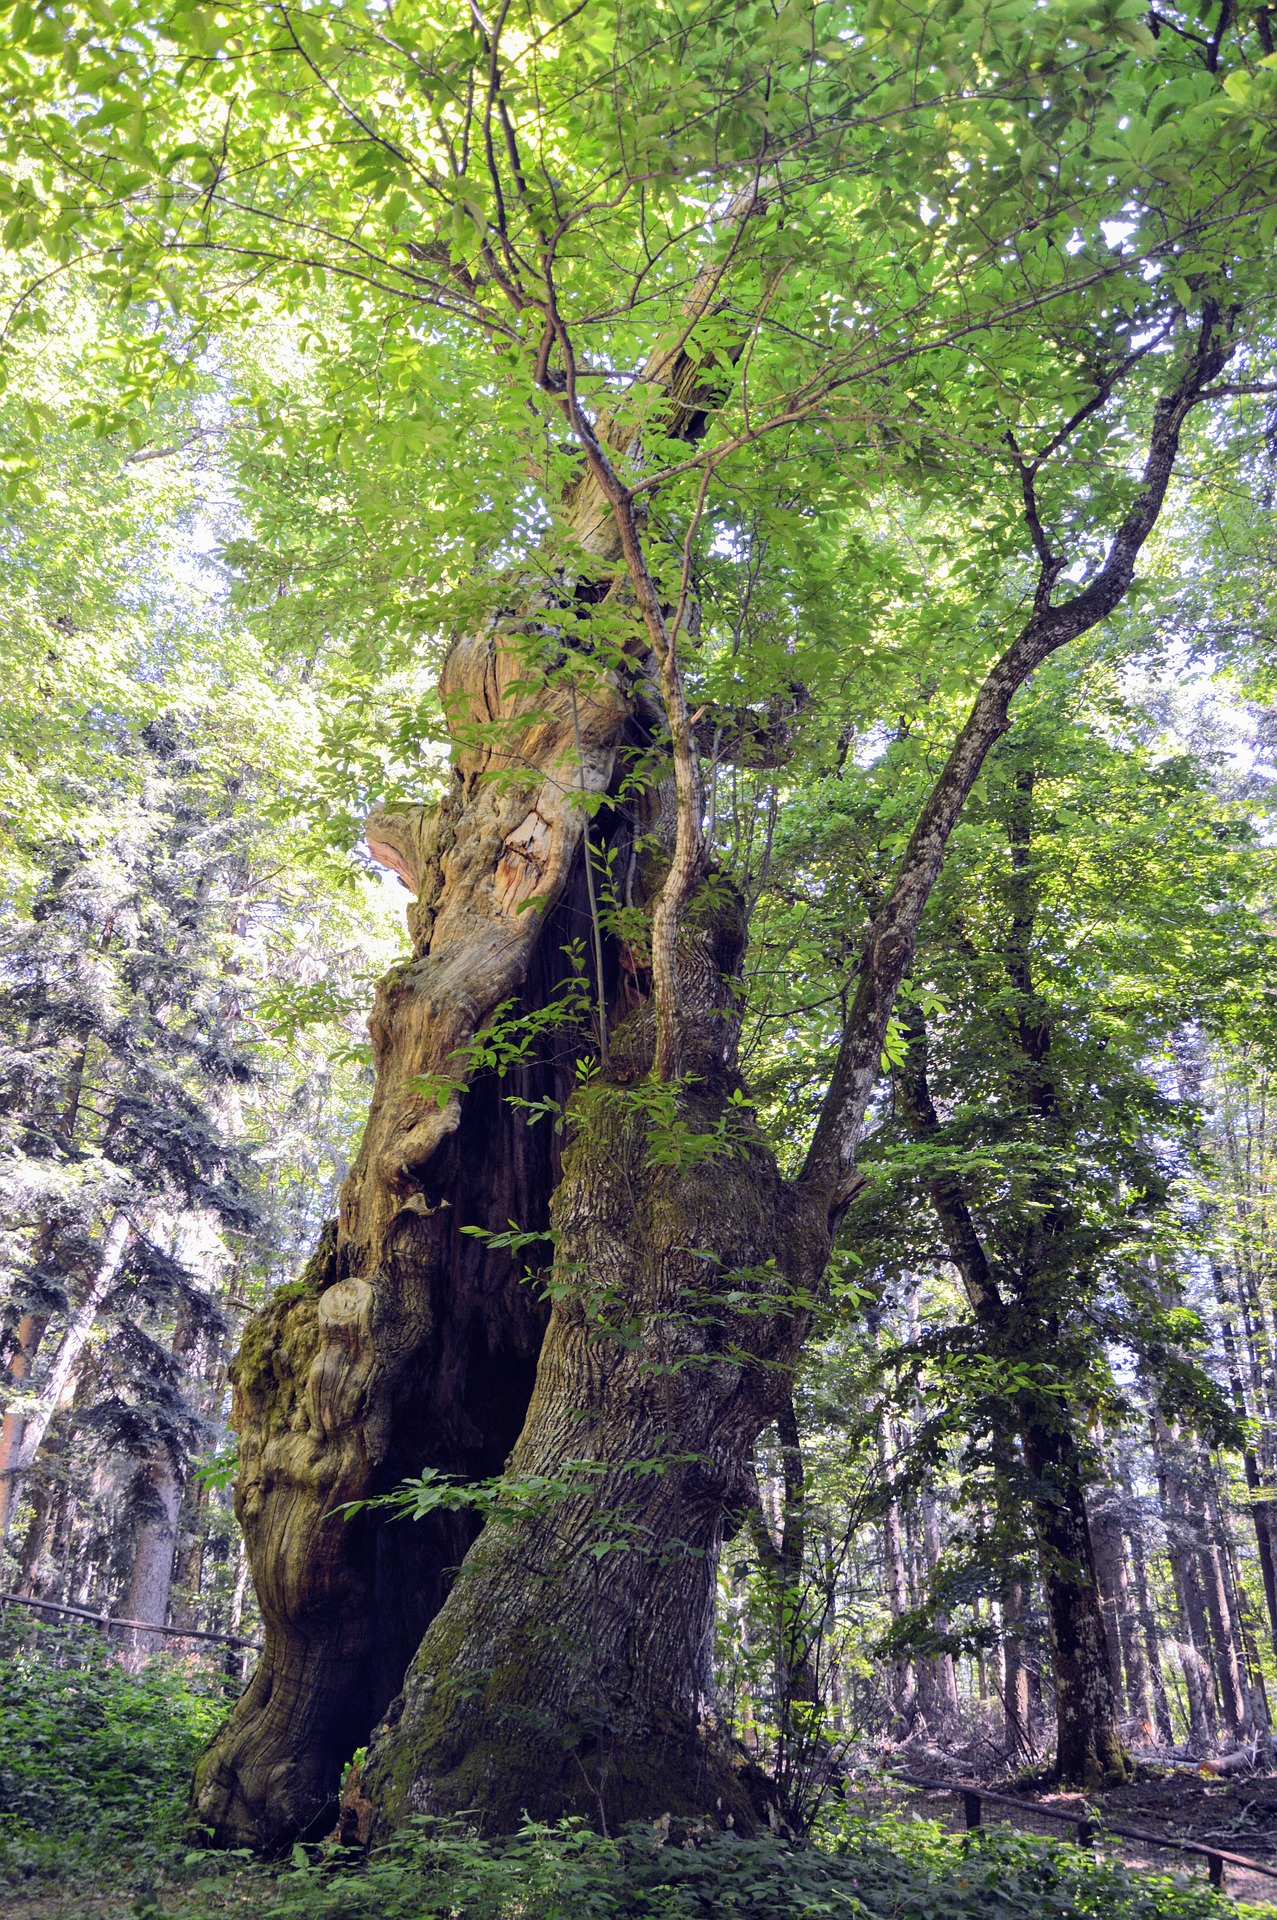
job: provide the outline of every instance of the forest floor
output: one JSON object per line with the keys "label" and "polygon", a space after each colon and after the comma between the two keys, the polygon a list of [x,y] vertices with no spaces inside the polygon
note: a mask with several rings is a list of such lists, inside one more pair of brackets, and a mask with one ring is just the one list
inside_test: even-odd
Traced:
{"label": "forest floor", "polygon": [[[999,1791],[1018,1802],[1014,1809],[998,1801],[985,1803],[983,1818],[988,1825],[1009,1824],[1018,1831],[1068,1839],[1071,1830],[1051,1814],[1084,1814],[1089,1803],[1107,1821],[1159,1838],[1197,1842],[1277,1868],[1277,1773],[1222,1779],[1203,1773],[1143,1766],[1133,1784],[1092,1795],[1086,1802],[1081,1795],[1003,1787]],[[1206,1863],[1202,1857],[1180,1855],[1115,1834],[1099,1841],[1104,1853],[1131,1866],[1206,1876]],[[951,1793],[916,1792],[885,1795],[885,1802],[902,1811],[910,1807],[954,1830],[963,1827],[963,1804]],[[1277,1908],[1277,1878],[1228,1866],[1227,1890],[1236,1900]]]}
{"label": "forest floor", "polygon": [[[1167,1915],[1173,1920],[1277,1920],[1277,1880],[1229,1867],[1226,1900],[1211,1896],[1203,1861],[1109,1835],[1083,1855],[1069,1841],[1070,1829],[1047,1815],[1085,1813],[1082,1797],[1042,1791],[1015,1793],[1016,1807],[985,1803],[985,1831],[967,1864],[987,1856],[990,1883],[982,1899],[971,1875],[954,1878],[963,1838],[925,1838],[962,1827],[962,1803],[951,1795],[900,1792],[879,1782],[851,1795],[846,1809],[904,1863],[904,1879],[882,1906],[847,1905],[848,1920],[882,1912],[902,1920],[940,1913],[961,1920],[1008,1915],[1010,1920],[1122,1920]],[[556,1870],[543,1907],[530,1884],[526,1905],[516,1875],[475,1873],[479,1852],[461,1845],[447,1890],[417,1882],[413,1898],[401,1870],[382,1883],[385,1868],[352,1872],[321,1867],[316,1848],[310,1869],[267,1869],[221,1855],[157,1858],[152,1872],[128,1852],[103,1861],[100,1881],[81,1855],[74,1872],[60,1884],[56,1866],[0,1891],[3,1920],[282,1920],[500,1920],[559,1920],[564,1913],[655,1916],[709,1915],[711,1920],[841,1913],[851,1885],[841,1874],[834,1906],[824,1905],[822,1883],[810,1908],[797,1887],[797,1904],[738,1906],[739,1889],[706,1885],[684,1889],[692,1904],[613,1903],[618,1888],[584,1875],[581,1907],[559,1904],[566,1890]],[[1230,1780],[1151,1768],[1132,1786],[1092,1797],[1088,1805],[1104,1819],[1168,1839],[1191,1840],[1277,1866],[1277,1773]],[[1079,1878],[1036,1904],[1030,1854],[1043,1839],[1056,1841],[1055,1859],[1076,1862]],[[1105,1861],[1139,1872],[1109,1886],[1110,1907],[1102,1885]],[[558,1849],[560,1871],[574,1864],[549,1834],[539,1865]]]}
{"label": "forest floor", "polygon": [[[1068,1824],[1046,1823],[1044,1812],[1082,1812],[1081,1803],[1041,1792],[1008,1809],[989,1803],[986,1830],[975,1840],[962,1831],[962,1801],[887,1785],[879,1775],[823,1811],[813,1846],[706,1833],[682,1848],[642,1823],[609,1840],[571,1823],[527,1828],[505,1840],[479,1841],[461,1820],[425,1822],[372,1860],[326,1859],[313,1847],[267,1869],[242,1855],[190,1850],[184,1812],[192,1764],[237,1690],[218,1671],[158,1661],[131,1675],[90,1634],[41,1632],[0,1646],[7,1686],[0,1707],[0,1912],[6,1920],[816,1920],[1172,1920],[1277,1920],[1277,1882],[1230,1870],[1227,1900],[1207,1886],[1202,1863],[1110,1838],[1080,1849]],[[1277,1775],[1228,1780],[1148,1768],[1137,1785],[1103,1797],[1101,1812],[1109,1821],[1277,1862]]]}

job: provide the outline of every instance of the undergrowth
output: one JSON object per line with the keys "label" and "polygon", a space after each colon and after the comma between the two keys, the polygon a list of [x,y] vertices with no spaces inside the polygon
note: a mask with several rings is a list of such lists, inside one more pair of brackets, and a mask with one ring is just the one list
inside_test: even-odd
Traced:
{"label": "undergrowth", "polygon": [[[459,1822],[421,1821],[411,1833],[370,1861],[343,1867],[311,1860],[298,1848],[293,1867],[258,1889],[250,1911],[261,1920],[1224,1920],[1224,1916],[1273,1916],[1274,1909],[1236,1906],[1214,1894],[1204,1882],[1128,1869],[1071,1847],[1003,1829],[958,1837],[927,1821],[889,1817],[829,1824],[818,1845],[797,1847],[770,1837],[743,1839],[717,1832],[688,1847],[667,1843],[649,1827],[632,1827],[617,1839],[605,1839],[576,1823],[533,1825],[506,1841],[478,1842]],[[185,1914],[202,1919],[219,1899],[216,1881],[198,1887]],[[228,1887],[220,1900],[224,1915],[237,1907],[237,1895]]]}
{"label": "undergrowth", "polygon": [[868,1824],[834,1811],[813,1846],[713,1833],[683,1847],[647,1825],[607,1839],[575,1823],[532,1825],[505,1841],[480,1841],[459,1821],[420,1821],[368,1861],[297,1847],[289,1864],[263,1868],[241,1856],[190,1851],[181,1834],[192,1758],[227,1710],[232,1684],[163,1659],[134,1677],[93,1636],[57,1630],[10,1651],[0,1719],[0,1907],[17,1916],[49,1913],[42,1890],[59,1887],[65,1920],[313,1920],[1200,1920],[1277,1919],[1273,1907],[1233,1906],[1199,1880],[1128,1869],[1073,1847],[994,1828],[963,1837],[911,1817],[887,1816]]}
{"label": "undergrowth", "polygon": [[21,1641],[3,1648],[5,1676],[0,1715],[0,1885],[38,1878],[99,1881],[107,1872],[122,1883],[147,1884],[177,1857],[189,1775],[195,1756],[228,1711],[239,1685],[214,1672],[188,1671],[172,1658],[154,1661],[136,1676],[123,1671],[118,1653],[83,1628],[41,1627],[24,1631]]}

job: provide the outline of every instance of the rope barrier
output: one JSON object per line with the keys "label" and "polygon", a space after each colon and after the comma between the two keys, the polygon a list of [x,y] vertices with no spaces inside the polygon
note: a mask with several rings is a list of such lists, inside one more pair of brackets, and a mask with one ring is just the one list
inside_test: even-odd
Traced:
{"label": "rope barrier", "polygon": [[260,1643],[217,1631],[164,1625],[109,1616],[84,1609],[16,1594],[0,1593],[0,1606],[14,1604],[71,1617],[108,1629],[113,1628],[159,1634],[182,1639],[197,1639],[213,1641],[238,1649],[259,1652],[263,1649]]}
{"label": "rope barrier", "polygon": [[1146,1844],[1205,1857],[1211,1886],[1223,1890],[1227,1866],[1277,1879],[1277,1864],[1268,1864],[1201,1842],[1164,1836],[1109,1821],[1096,1809],[1089,1807],[1080,1813],[1045,1807],[1038,1803],[991,1791],[967,1781],[939,1781],[897,1772],[892,1777],[908,1785],[925,1790],[953,1794],[963,1800],[967,1830],[974,1830],[981,1825],[982,1803],[988,1802],[1075,1826],[1078,1845],[1089,1845],[1097,1836],[1109,1834]]}

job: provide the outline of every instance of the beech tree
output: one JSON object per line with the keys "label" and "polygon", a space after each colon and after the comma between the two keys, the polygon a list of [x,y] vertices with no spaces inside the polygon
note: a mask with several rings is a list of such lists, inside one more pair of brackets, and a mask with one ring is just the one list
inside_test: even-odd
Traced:
{"label": "beech tree", "polygon": [[[437,806],[399,797],[370,816],[368,845],[412,890],[413,959],[383,981],[371,1019],[378,1085],[339,1215],[301,1278],[250,1327],[235,1370],[241,1514],[268,1637],[257,1676],[197,1771],[195,1812],[222,1841],[275,1846],[329,1823],[341,1764],[373,1735],[350,1815],[364,1835],[418,1812],[473,1808],[490,1828],[575,1811],[606,1822],[672,1811],[757,1823],[770,1790],[714,1732],[709,1665],[718,1546],[750,1495],[753,1440],[783,1407],[837,1230],[857,1189],[856,1156],[893,1008],[952,829],[1028,677],[1122,604],[1196,418],[1243,435],[1268,384],[1261,327],[1275,199],[1265,12],[1228,17],[1209,37],[1151,32],[1133,5],[1056,9],[742,8],[454,15],[425,6],[203,9],[50,6],[46,36],[8,64],[14,187],[6,243],[185,316],[151,345],[156,378],[181,375],[194,334],[232,340],[264,300],[295,314],[330,390],[313,419],[265,424],[338,468],[398,460],[401,484],[377,508],[379,665],[443,639],[439,697],[452,774]],[[803,1164],[783,1179],[735,1062],[749,899],[715,867],[718,770],[846,719],[845,626],[817,622],[813,685],[797,675],[811,608],[849,557],[865,500],[888,493],[978,513],[991,598],[961,643],[970,703],[847,974],[847,1014]],[[703,587],[762,521],[772,644],[726,629]],[[408,1530],[368,1503],[415,1475],[427,1517]],[[502,1474],[487,1523],[433,1487]],[[44,274],[32,271],[13,316],[37,325]],[[550,1251],[541,1294],[524,1280],[537,1239]],[[1118,1767],[1111,1729],[1082,1743]]]}

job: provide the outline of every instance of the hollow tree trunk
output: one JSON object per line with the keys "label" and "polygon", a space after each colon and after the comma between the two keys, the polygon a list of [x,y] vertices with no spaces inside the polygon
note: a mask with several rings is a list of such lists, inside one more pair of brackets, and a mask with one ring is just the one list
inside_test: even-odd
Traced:
{"label": "hollow tree trunk", "polygon": [[[387,1525],[375,1510],[345,1521],[342,1505],[375,1496],[428,1466],[471,1480],[499,1472],[524,1422],[547,1315],[516,1254],[469,1234],[546,1229],[560,1158],[551,1127],[530,1128],[507,1097],[563,1104],[573,1088],[572,1047],[553,1035],[544,1055],[501,1079],[474,1072],[469,1053],[475,1034],[505,1006],[544,1010],[572,972],[562,950],[575,941],[602,953],[582,844],[593,807],[613,786],[621,746],[651,744],[633,715],[661,709],[651,675],[660,671],[641,636],[618,665],[614,619],[596,665],[580,636],[569,652],[552,630],[557,611],[616,599],[623,552],[638,540],[633,504],[619,517],[607,461],[633,448],[637,415],[627,423],[573,419],[589,459],[563,494],[531,588],[519,585],[520,612],[453,641],[439,686],[457,758],[451,791],[437,809],[377,810],[367,826],[373,856],[396,869],[418,898],[408,917],[416,955],[381,982],[371,1022],[377,1082],[365,1137],[343,1194],[340,1217],[297,1287],[250,1326],[233,1373],[242,1468],[235,1495],[265,1626],[265,1651],[248,1691],[196,1767],[191,1815],[220,1842],[275,1849],[330,1822],[342,1766],[388,1705],[476,1530],[466,1516],[442,1513],[413,1527]],[[713,392],[690,339],[696,321],[714,302],[723,268],[712,261],[695,278],[676,343],[657,346],[644,370],[671,438],[699,439]],[[749,218],[754,190],[735,200],[729,218]],[[629,587],[655,597],[642,565]],[[619,983],[593,979],[599,1006]]]}
{"label": "hollow tree trunk", "polygon": [[[519,1432],[530,1393],[546,1313],[517,1256],[461,1229],[544,1231],[559,1154],[552,1126],[528,1127],[504,1097],[563,1099],[568,1075],[553,1061],[475,1077],[450,1112],[416,1089],[421,1076],[448,1066],[448,1043],[431,1045],[430,1012],[451,989],[436,982],[448,958],[434,968],[420,958],[382,982],[372,1020],[379,1083],[363,1148],[347,1185],[342,1222],[327,1229],[303,1276],[250,1323],[231,1373],[241,1460],[235,1499],[264,1626],[264,1650],[247,1691],[196,1767],[193,1819],[223,1843],[273,1850],[332,1826],[341,1771],[388,1705],[477,1528],[467,1515],[443,1512],[417,1525],[389,1523],[376,1511],[345,1518],[343,1503],[377,1497],[428,1466],[469,1480],[498,1473]],[[550,952],[579,932],[579,904],[573,893],[547,930]],[[534,965],[524,985],[523,1004],[544,1005],[558,981]],[[494,942],[475,938],[471,957],[479,985]]]}
{"label": "hollow tree trunk", "polygon": [[[653,1156],[660,1139],[645,1106],[625,1089],[603,1083],[577,1099],[562,1183],[555,1199],[556,1297],[525,1428],[510,1463],[514,1475],[556,1477],[580,1488],[528,1515],[513,1504],[484,1528],[370,1749],[364,1785],[379,1830],[390,1830],[410,1813],[473,1810],[486,1830],[510,1830],[524,1813],[552,1818],[574,1811],[610,1828],[631,1818],[710,1813],[752,1828],[766,1783],[714,1736],[712,1636],[724,1510],[753,1500],[752,1449],[759,1430],[777,1415],[806,1325],[798,1295],[819,1280],[828,1246],[824,1214],[779,1179],[770,1151],[748,1121],[736,1122],[734,1152],[672,1166]],[[722,1068],[714,1085],[704,1064],[682,1101],[684,1121],[705,1142],[727,1112]]]}

